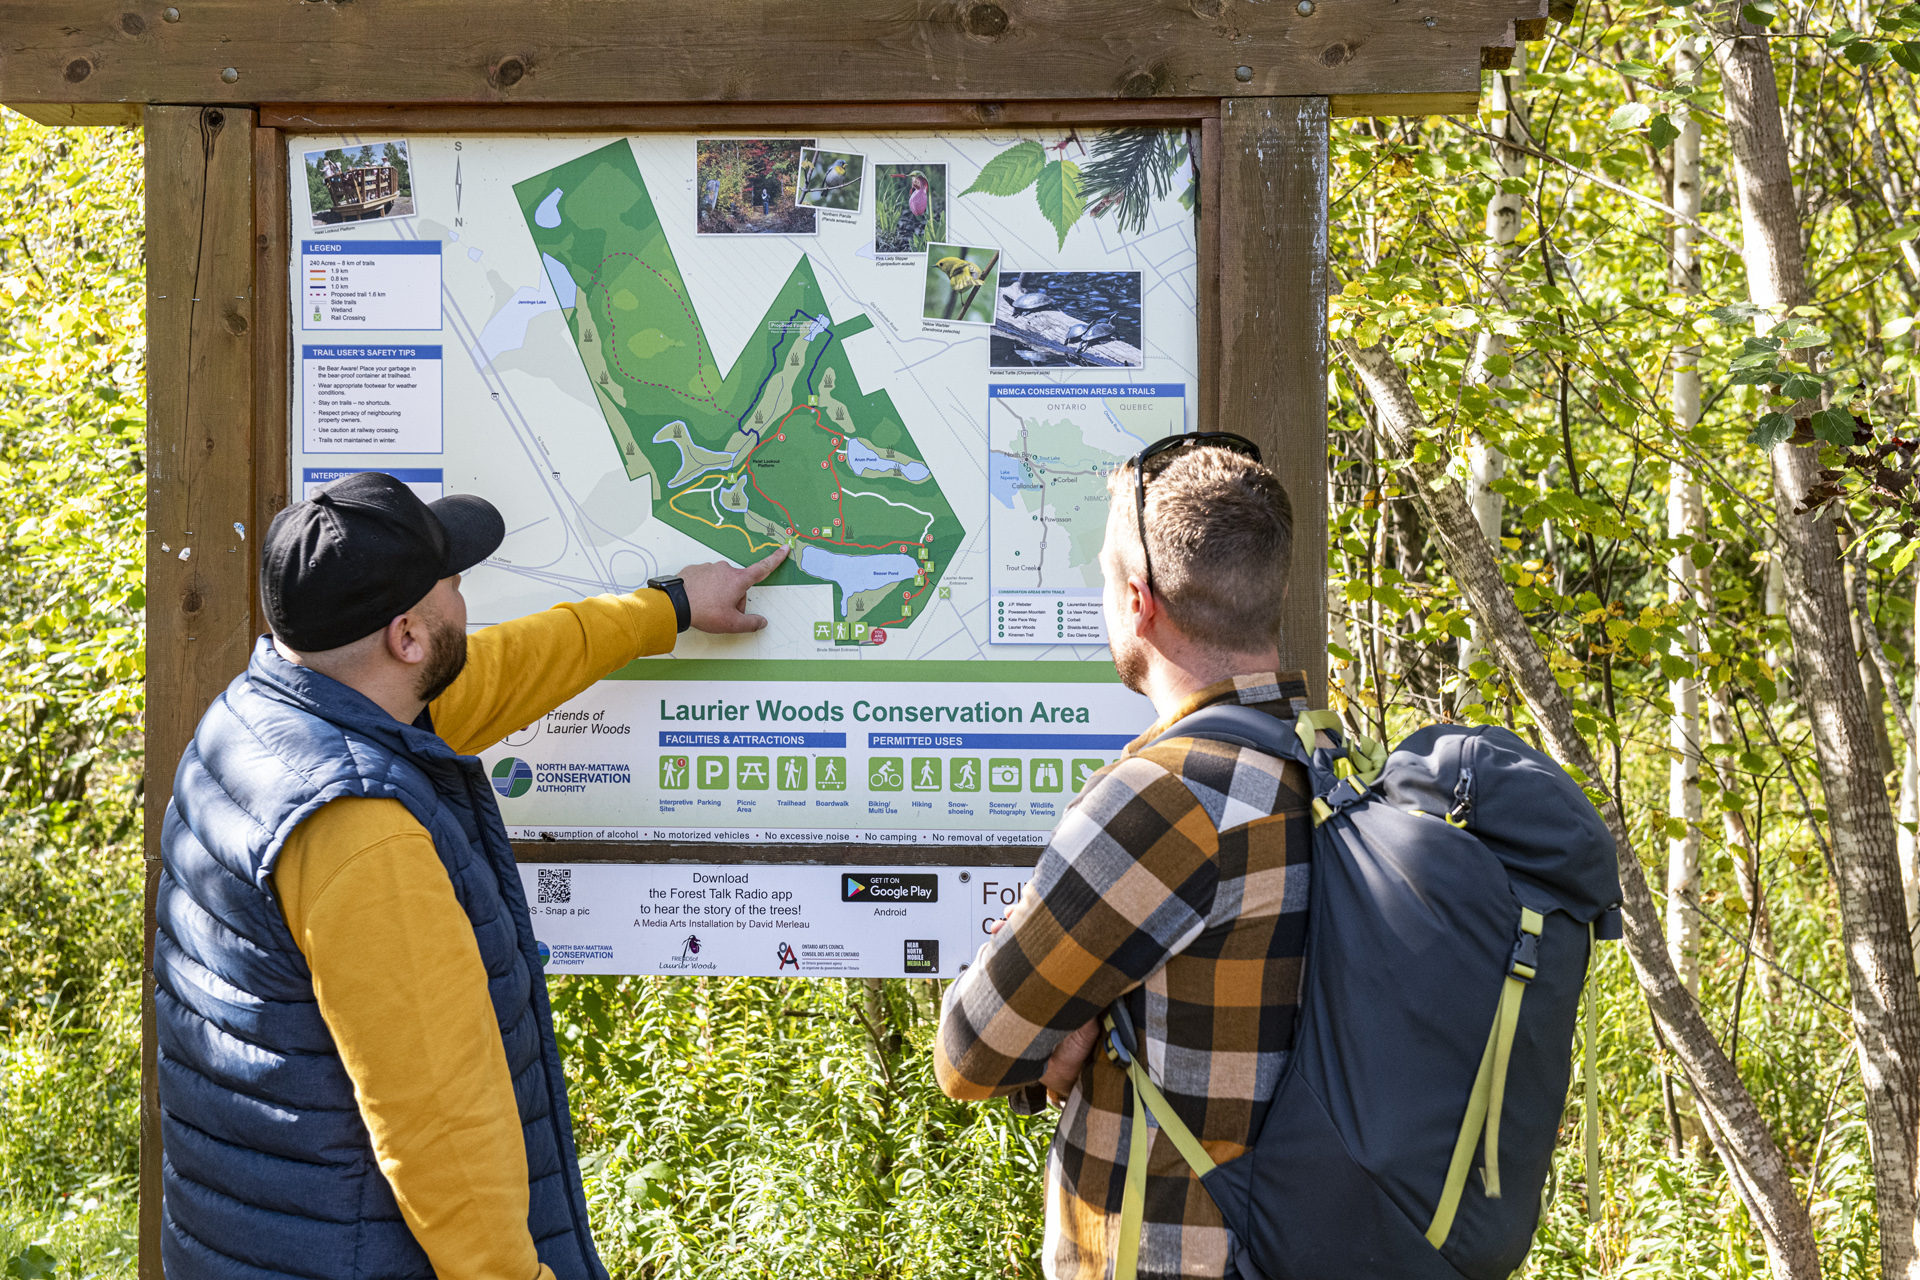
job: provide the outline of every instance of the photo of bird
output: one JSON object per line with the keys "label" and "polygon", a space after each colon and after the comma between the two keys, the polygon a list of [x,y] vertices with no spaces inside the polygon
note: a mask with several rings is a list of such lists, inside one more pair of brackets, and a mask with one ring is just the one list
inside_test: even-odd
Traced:
{"label": "photo of bird", "polygon": [[925,318],[991,325],[999,297],[1000,274],[998,267],[1001,255],[999,250],[972,246],[934,243],[928,245],[925,256]]}
{"label": "photo of bird", "polygon": [[983,284],[985,278],[979,266],[960,257],[948,256],[936,261],[934,265],[947,275],[950,286],[956,293],[966,289],[976,288]]}
{"label": "photo of bird", "polygon": [[808,149],[802,149],[797,202],[806,207],[856,210],[862,202],[862,184],[866,169],[865,156]]}

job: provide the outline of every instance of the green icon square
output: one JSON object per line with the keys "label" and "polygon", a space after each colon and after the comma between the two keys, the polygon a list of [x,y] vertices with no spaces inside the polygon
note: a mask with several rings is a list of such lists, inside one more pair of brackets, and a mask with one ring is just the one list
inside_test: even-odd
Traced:
{"label": "green icon square", "polygon": [[662,790],[687,790],[690,784],[691,772],[689,758],[683,755],[677,756],[661,756],[659,763],[659,785]]}
{"label": "green icon square", "polygon": [[738,788],[742,790],[767,790],[770,785],[769,761],[767,757],[750,756],[739,758],[736,765]]}
{"label": "green icon square", "polygon": [[697,787],[702,790],[727,790],[729,785],[729,758],[721,756],[703,756],[696,759],[696,767]]}
{"label": "green icon square", "polygon": [[875,791],[901,791],[904,783],[903,760],[899,757],[875,757],[869,759],[869,789]]}
{"label": "green icon square", "polygon": [[956,792],[978,792],[981,788],[981,772],[979,758],[956,758],[949,761],[949,774],[951,789]]}
{"label": "green icon square", "polygon": [[909,774],[911,789],[915,791],[938,791],[942,789],[943,762],[941,758],[933,757],[917,757],[912,759]]}
{"label": "green icon square", "polygon": [[834,638],[833,633],[834,624],[830,621],[822,621],[813,623],[813,638],[817,641],[830,641]]}
{"label": "green icon square", "polygon": [[993,758],[988,761],[988,789],[994,792],[1019,792],[1022,788],[1022,762],[1016,758]]}
{"label": "green icon square", "polygon": [[775,783],[778,789],[784,791],[797,791],[807,789],[809,774],[807,757],[802,756],[782,756],[777,758],[775,770]]}
{"label": "green icon square", "polygon": [[951,599],[951,592],[949,587],[942,586],[938,590],[938,598],[943,599]]}
{"label": "green icon square", "polygon": [[1089,778],[1106,764],[1104,760],[1096,758],[1076,758],[1071,761],[1070,785],[1076,793],[1084,788]]}
{"label": "green icon square", "polygon": [[829,757],[816,757],[814,774],[815,778],[814,789],[826,791],[845,791],[847,783],[847,767],[845,757],[833,756]]}
{"label": "green icon square", "polygon": [[1061,760],[1040,758],[1030,761],[1031,781],[1031,789],[1036,792],[1061,792],[1064,787],[1064,772]]}

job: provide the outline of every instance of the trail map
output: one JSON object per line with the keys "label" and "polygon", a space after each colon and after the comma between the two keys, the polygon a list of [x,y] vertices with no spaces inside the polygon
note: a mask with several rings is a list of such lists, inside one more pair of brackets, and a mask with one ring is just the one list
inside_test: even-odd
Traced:
{"label": "trail map", "polygon": [[786,545],[794,553],[771,580],[775,585],[808,577],[833,583],[835,642],[855,644],[854,624],[907,627],[960,549],[965,531],[886,391],[863,393],[843,341],[873,326],[863,313],[834,323],[808,257],[802,255],[762,316],[759,338],[724,372],[706,338],[630,147],[620,141],[514,186],[629,478],[648,481],[657,516],[723,555],[745,561]]}

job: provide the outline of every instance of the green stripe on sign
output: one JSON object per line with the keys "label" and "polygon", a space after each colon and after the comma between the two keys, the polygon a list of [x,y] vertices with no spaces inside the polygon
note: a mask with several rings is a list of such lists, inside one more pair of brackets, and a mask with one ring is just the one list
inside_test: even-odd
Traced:
{"label": "green stripe on sign", "polygon": [[835,335],[844,340],[865,332],[874,327],[874,323],[870,316],[863,313],[847,321],[831,326]]}
{"label": "green stripe on sign", "polygon": [[1047,662],[852,660],[749,660],[652,658],[636,660],[606,678],[613,680],[874,682],[1068,684],[1119,684],[1118,675],[1109,661]]}

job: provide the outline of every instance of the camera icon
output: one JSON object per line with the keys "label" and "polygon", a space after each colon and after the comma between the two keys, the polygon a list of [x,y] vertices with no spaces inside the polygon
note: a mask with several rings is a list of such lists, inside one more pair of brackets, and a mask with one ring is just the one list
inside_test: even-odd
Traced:
{"label": "camera icon", "polygon": [[989,760],[988,771],[988,789],[997,792],[1017,792],[1022,789],[1023,775],[1022,761],[1015,758],[998,758]]}

